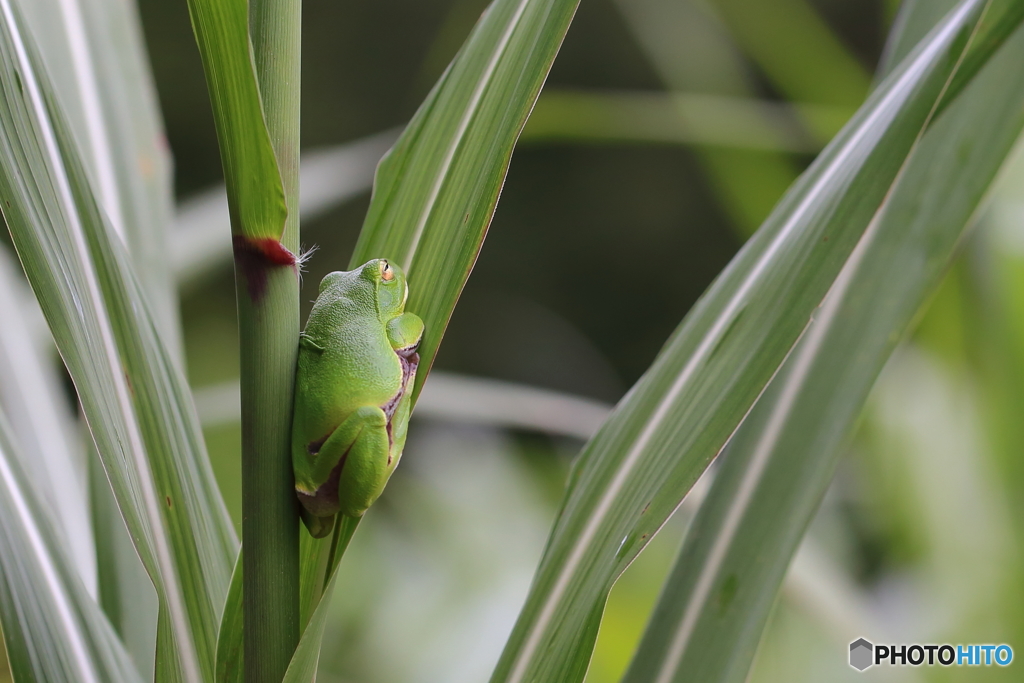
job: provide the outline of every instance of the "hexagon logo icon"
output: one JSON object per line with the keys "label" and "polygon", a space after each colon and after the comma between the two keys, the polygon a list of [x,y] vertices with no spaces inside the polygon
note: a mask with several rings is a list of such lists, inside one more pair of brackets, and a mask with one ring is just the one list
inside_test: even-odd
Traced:
{"label": "hexagon logo icon", "polygon": [[873,665],[873,644],[862,637],[850,643],[849,664],[859,671],[863,671]]}

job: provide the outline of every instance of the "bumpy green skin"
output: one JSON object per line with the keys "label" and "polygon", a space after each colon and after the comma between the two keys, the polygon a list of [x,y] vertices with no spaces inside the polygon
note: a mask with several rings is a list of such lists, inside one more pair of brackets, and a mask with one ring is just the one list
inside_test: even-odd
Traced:
{"label": "bumpy green skin", "polygon": [[292,453],[297,495],[304,508],[303,520],[313,537],[324,537],[331,531],[336,513],[359,517],[377,499],[402,456],[411,406],[411,391],[419,358],[415,351],[423,335],[423,322],[417,315],[403,312],[408,291],[403,272],[383,260],[373,260],[350,272],[332,272],[324,278],[305,329],[300,338],[292,432]]}

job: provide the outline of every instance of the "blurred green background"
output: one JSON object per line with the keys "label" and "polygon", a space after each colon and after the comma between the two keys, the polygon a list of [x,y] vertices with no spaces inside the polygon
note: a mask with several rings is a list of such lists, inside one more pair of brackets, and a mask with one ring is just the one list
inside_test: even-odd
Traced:
{"label": "blurred green background", "polygon": [[[438,355],[435,370],[528,385],[612,405],[649,365],[667,336],[790,184],[867,94],[898,3],[879,0],[584,0],[515,156],[488,239]],[[898,642],[1010,642],[1024,633],[1018,557],[1024,519],[1021,410],[1024,406],[1024,245],[1014,210],[1022,194],[1011,180],[1002,189],[910,341],[893,358],[864,414],[863,423],[784,586],[755,665],[754,681],[911,680],[1019,680],[1019,665],[1004,669],[854,671],[846,665],[847,643],[861,636]],[[516,429],[432,413],[414,418],[404,463],[347,553],[318,679],[327,682],[465,682],[486,680],[526,593],[572,458],[582,441],[554,430]],[[304,4],[302,136],[307,151],[339,145],[400,126],[411,116],[487,4],[482,0],[384,0],[344,3],[310,0]],[[205,83],[184,1],[139,0],[173,157],[178,197],[184,201],[220,181],[220,164]],[[588,682],[619,680],[687,525],[690,500],[617,584],[608,606]],[[235,380],[238,366],[232,273],[228,260],[181,287],[189,380],[201,391]],[[368,203],[368,190],[303,225],[303,243],[317,248],[304,274],[303,297],[307,311],[321,276],[346,264]],[[238,424],[224,415],[206,418],[210,456],[237,524],[240,504]]]}

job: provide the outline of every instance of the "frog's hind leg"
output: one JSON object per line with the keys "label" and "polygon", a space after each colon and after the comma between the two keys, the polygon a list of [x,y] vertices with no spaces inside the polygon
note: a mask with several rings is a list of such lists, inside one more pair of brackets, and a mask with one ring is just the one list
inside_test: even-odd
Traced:
{"label": "frog's hind leg", "polygon": [[[380,408],[369,406],[358,409],[342,422],[315,453],[316,459],[310,477],[313,483],[321,482],[315,489],[306,482],[297,482],[296,490],[305,510],[313,517],[321,519],[335,516],[339,511],[349,516],[358,517],[376,500],[384,486],[389,470],[389,438],[386,430],[387,418]],[[331,531],[324,520],[324,536]],[[307,520],[307,527],[313,534],[313,528]]]}

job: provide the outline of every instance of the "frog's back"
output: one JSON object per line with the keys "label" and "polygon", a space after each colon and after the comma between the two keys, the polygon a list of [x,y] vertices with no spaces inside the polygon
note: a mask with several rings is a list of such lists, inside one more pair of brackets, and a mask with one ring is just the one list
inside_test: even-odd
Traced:
{"label": "frog's back", "polygon": [[388,341],[385,326],[379,319],[372,289],[360,280],[353,278],[332,283],[318,297],[300,341],[296,383],[304,389],[297,394],[295,410],[297,421],[292,430],[296,447],[305,440],[314,440],[328,436],[350,413],[363,406],[383,406],[398,393],[402,382],[401,362]]}

